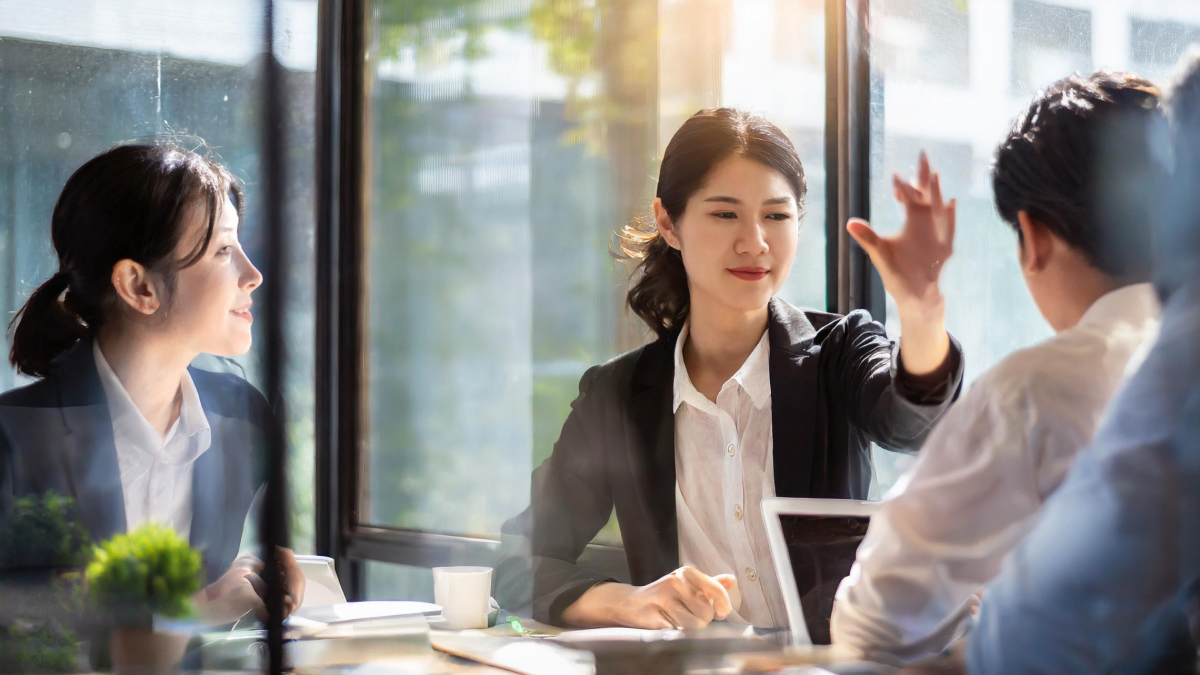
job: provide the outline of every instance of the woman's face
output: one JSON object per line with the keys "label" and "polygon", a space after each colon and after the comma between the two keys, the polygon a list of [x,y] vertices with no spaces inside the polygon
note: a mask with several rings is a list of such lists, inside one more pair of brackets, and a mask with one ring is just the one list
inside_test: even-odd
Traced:
{"label": "woman's face", "polygon": [[[230,200],[226,198],[207,248],[198,262],[179,271],[167,314],[167,328],[192,351],[223,356],[236,356],[246,353],[252,345],[251,293],[264,281],[262,275],[247,257],[238,240],[239,215]],[[207,223],[198,210],[176,249],[176,259],[185,259],[194,252],[194,245],[203,238]]]}
{"label": "woman's face", "polygon": [[679,222],[673,223],[673,232],[665,231],[660,217],[660,229],[670,245],[680,250],[688,278],[691,302],[712,302],[736,312],[748,312],[762,309],[778,291],[790,272],[796,249],[799,223],[797,202],[791,186],[778,172],[756,161],[735,154],[714,166],[703,186],[692,195]]}

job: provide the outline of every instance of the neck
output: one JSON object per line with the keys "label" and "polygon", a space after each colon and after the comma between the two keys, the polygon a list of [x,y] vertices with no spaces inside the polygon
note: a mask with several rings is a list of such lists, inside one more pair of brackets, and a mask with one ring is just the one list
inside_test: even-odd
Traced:
{"label": "neck", "polygon": [[692,380],[707,379],[723,383],[741,367],[757,345],[767,327],[768,311],[766,306],[749,311],[735,311],[693,296],[689,313],[689,336],[683,348],[684,361]]}
{"label": "neck", "polygon": [[161,336],[156,336],[137,326],[110,325],[102,327],[95,338],[101,352],[132,401],[147,421],[163,437],[178,417],[181,404],[181,381],[190,362],[197,356],[180,349],[177,343],[171,344]]}
{"label": "neck", "polygon": [[1077,325],[1088,310],[1103,296],[1128,284],[1089,267],[1064,275],[1060,282],[1064,291],[1065,301],[1059,311],[1059,318],[1055,325],[1056,332],[1068,329]]}

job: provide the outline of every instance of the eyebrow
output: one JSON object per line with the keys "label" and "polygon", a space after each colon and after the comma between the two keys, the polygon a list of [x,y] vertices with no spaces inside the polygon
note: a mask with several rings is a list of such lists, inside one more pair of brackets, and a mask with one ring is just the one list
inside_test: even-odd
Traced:
{"label": "eyebrow", "polygon": [[[714,196],[705,199],[704,202],[714,202],[735,204],[739,205],[743,202],[735,197],[725,196]],[[769,199],[762,201],[764,206],[768,205],[789,204],[793,199],[789,196],[782,196]]]}

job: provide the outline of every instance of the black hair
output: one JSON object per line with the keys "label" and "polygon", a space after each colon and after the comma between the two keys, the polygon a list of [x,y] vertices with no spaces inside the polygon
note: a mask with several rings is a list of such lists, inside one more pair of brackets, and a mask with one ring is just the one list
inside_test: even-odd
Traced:
{"label": "black hair", "polygon": [[1001,218],[1020,233],[1018,215],[1021,210],[1085,256],[1093,266],[1112,277],[1130,282],[1150,279],[1158,188],[1165,168],[1153,140],[1163,121],[1156,85],[1131,73],[1100,71],[1088,76],[1070,75],[1041,90],[1017,120],[996,153],[991,172],[996,206]]}
{"label": "black hair", "polygon": [[[678,223],[691,196],[704,185],[711,170],[724,159],[737,155],[756,161],[776,171],[789,183],[802,216],[807,188],[803,168],[795,147],[781,130],[763,117],[731,108],[702,109],[686,120],[669,142],[661,162],[656,193],[672,222]],[[619,232],[621,257],[640,261],[635,273],[640,275],[628,291],[627,300],[630,307],[662,339],[681,328],[688,315],[689,297],[686,272],[680,254],[660,237],[654,219],[638,219]]]}
{"label": "black hair", "polygon": [[[243,199],[240,185],[227,169],[211,158],[170,141],[125,143],[108,149],[82,165],[68,179],[56,203],[51,220],[52,243],[59,262],[59,270],[34,291],[9,324],[12,335],[10,361],[19,373],[45,377],[54,359],[110,320],[119,300],[111,281],[113,265],[127,258],[163,276],[170,294],[177,271],[199,262],[207,248],[227,195],[240,211]],[[176,249],[187,230],[188,219],[198,212],[208,222],[204,235],[183,259],[176,258]]]}

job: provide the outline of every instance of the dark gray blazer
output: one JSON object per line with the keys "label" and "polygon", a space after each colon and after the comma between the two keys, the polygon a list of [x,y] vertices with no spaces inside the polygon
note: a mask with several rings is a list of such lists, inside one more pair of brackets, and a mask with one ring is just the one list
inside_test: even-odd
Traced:
{"label": "dark gray blazer", "polygon": [[[674,417],[672,413],[675,336],[643,346],[587,371],[551,457],[533,472],[530,508],[503,526],[501,558],[496,568],[496,598],[511,611],[529,611],[539,621],[562,625],[561,612],[595,584],[611,579],[608,575],[577,563],[580,554],[616,511],[631,579],[636,586],[649,583],[678,568],[678,537],[674,497],[675,481]],[[901,451],[914,449],[960,392],[962,375],[962,348],[952,339],[951,355],[939,373],[920,382],[899,374],[893,347],[882,326],[862,310],[843,316],[819,312],[804,312],[774,298],[769,305],[769,368],[772,402],[774,476],[778,496],[866,499],[871,478],[870,442]]]}
{"label": "dark gray blazer", "polygon": [[[0,522],[9,514],[14,498],[51,491],[75,499],[84,525],[95,543],[126,531],[125,511],[110,411],[93,357],[92,340],[85,339],[57,359],[46,378],[0,395]],[[266,400],[252,385],[237,376],[189,368],[211,431],[211,446],[195,462],[193,473],[193,512],[189,543],[201,553],[207,581],[211,583],[225,571],[238,553],[244,522],[254,496],[263,483],[262,450],[270,412]]]}

